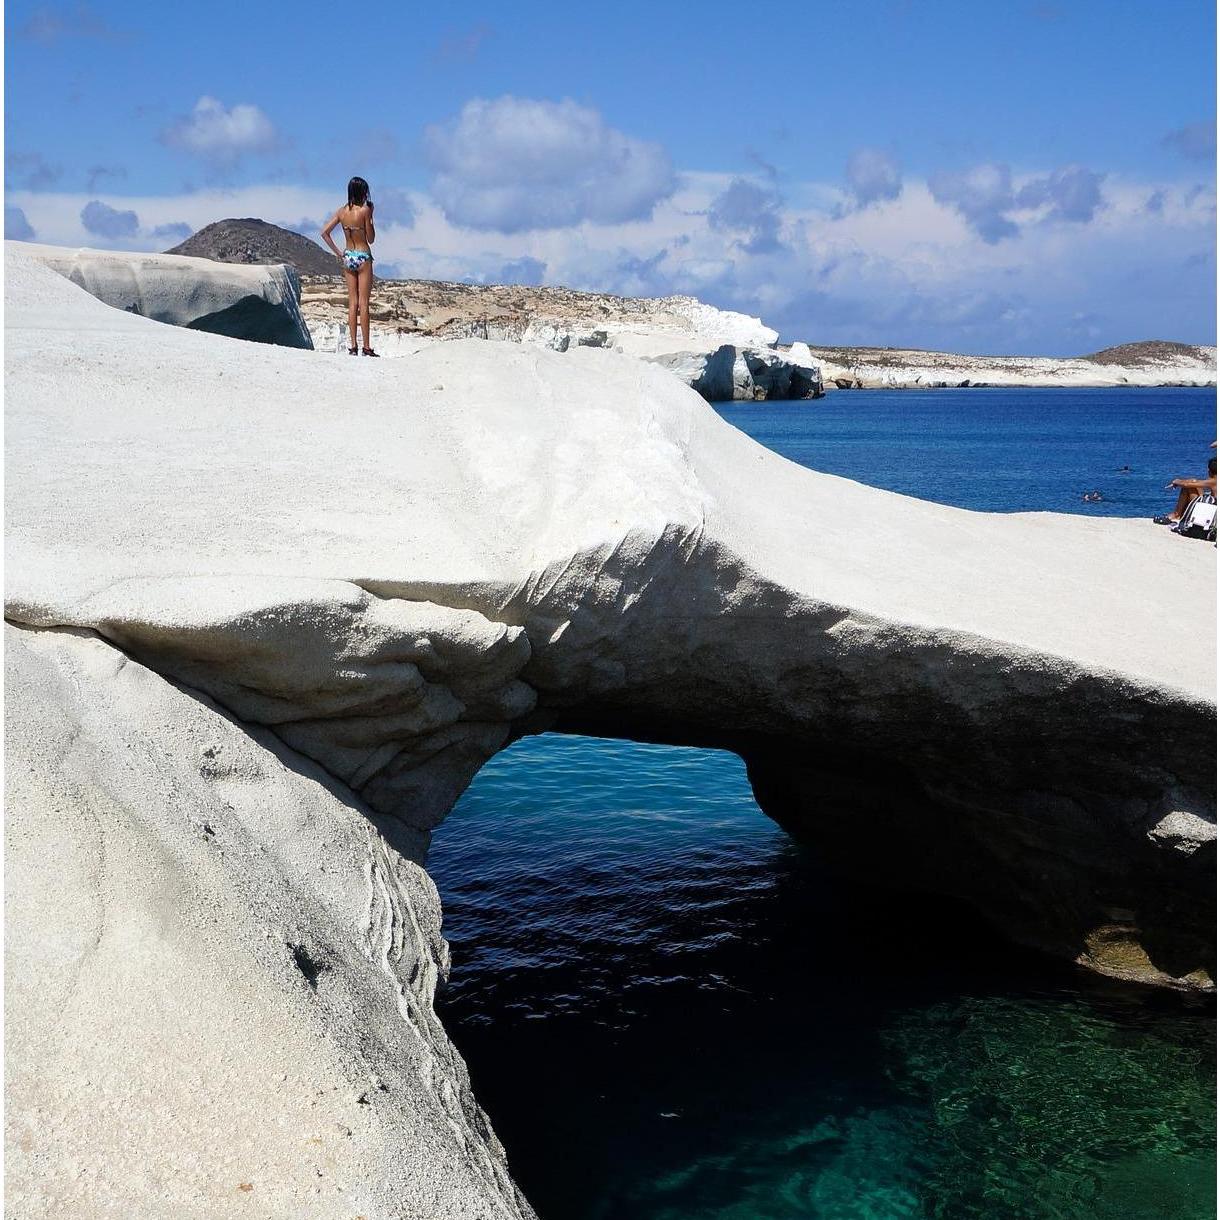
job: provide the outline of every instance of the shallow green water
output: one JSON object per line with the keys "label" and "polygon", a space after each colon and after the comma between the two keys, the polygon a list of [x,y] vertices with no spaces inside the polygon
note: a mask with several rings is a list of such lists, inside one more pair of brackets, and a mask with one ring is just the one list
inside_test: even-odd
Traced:
{"label": "shallow green water", "polygon": [[429,866],[441,890],[455,968],[440,1008],[525,1191],[544,1219],[737,1220],[940,1218],[1203,1220],[1214,1213],[1214,1023],[1211,1003],[1115,984],[1007,946],[956,905],[843,885],[756,809],[739,759],[722,752],[546,735],[525,740],[489,765],[438,835]]}
{"label": "shallow green water", "polygon": [[[844,885],[757,810],[739,759],[721,752],[549,736],[525,740],[487,766],[437,835],[429,867],[441,890],[455,970],[440,1007],[524,1190],[544,1220],[1204,1220],[1215,1215],[1215,1025],[1211,1003],[1119,986],[1001,944],[971,913],[948,904]],[[1216,429],[1212,390],[853,392],[815,403],[726,405],[721,414],[797,462],[964,507],[1145,515],[1164,510],[1168,478],[1203,468]],[[1081,501],[1095,487],[1103,501]]]}

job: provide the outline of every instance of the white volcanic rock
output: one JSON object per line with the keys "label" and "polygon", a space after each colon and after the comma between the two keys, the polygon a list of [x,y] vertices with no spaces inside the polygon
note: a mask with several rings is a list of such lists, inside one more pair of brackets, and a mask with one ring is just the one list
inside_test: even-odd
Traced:
{"label": "white volcanic rock", "polygon": [[823,390],[819,371],[810,364],[798,363],[771,349],[741,348],[725,345],[709,353],[681,352],[646,358],[670,371],[710,402],[808,399],[820,397]]}
{"label": "white volcanic rock", "polygon": [[11,1216],[204,1218],[254,1214],[328,1220],[336,1215],[528,1218],[459,1059],[432,1012],[434,986],[448,966],[436,890],[421,867],[423,842],[397,836],[409,859],[381,838],[374,815],[268,731],[235,722],[203,695],[172,685],[93,633],[7,627],[6,632],[6,1210]]}
{"label": "white volcanic rock", "polygon": [[790,345],[783,353],[791,364],[799,368],[813,369],[818,367],[816,362],[808,345],[802,342],[797,342]]}
{"label": "white volcanic rock", "polygon": [[1099,387],[1176,385],[1207,386],[1216,384],[1216,347],[1153,342],[1126,345],[1079,358],[977,356],[909,349],[871,348],[814,348],[810,357],[821,365],[827,388],[869,388],[912,389],[968,386]]}
{"label": "white volcanic rock", "polygon": [[287,265],[243,265],[175,255],[120,252],[6,241],[6,249],[33,258],[71,280],[108,305],[161,322],[264,343],[310,349],[311,338],[299,306],[300,285],[295,271]]}
{"label": "white volcanic rock", "polygon": [[[370,1215],[467,1215],[473,1191],[487,1215],[514,1214],[497,1144],[462,1090],[462,1068],[426,1009],[429,973],[444,961],[429,931],[401,950],[401,967],[370,969],[368,904],[389,872],[400,878],[398,928],[434,918],[426,886],[381,836],[415,857],[480,763],[516,735],[552,727],[726,745],[743,753],[762,807],[856,873],[962,895],[1016,938],[1124,978],[1206,987],[1214,948],[1214,804],[1214,635],[1215,550],[1141,521],[973,513],[890,494],[797,467],[742,436],[668,372],[612,352],[455,340],[397,361],[340,360],[164,327],[107,307],[40,265],[6,257],[8,615],[28,656],[11,668],[9,771],[33,778],[10,795],[9,986],[19,991],[10,1056],[10,1190],[45,1214],[62,1195],[83,1215],[132,1214],[131,1191],[107,1167],[115,1114],[133,1114],[122,1155],[148,1197],[183,1165],[238,1168],[263,1134],[268,1215],[301,1214],[300,1105],[354,1131],[335,1181],[365,1183]],[[222,1049],[246,1038],[254,1050],[280,1039],[285,1073],[324,1043],[330,1055],[274,1095],[260,1074],[247,1107]],[[420,1043],[392,1085],[381,1127],[357,1131],[333,1083],[394,1059],[413,1038]],[[181,998],[198,969],[219,1048],[189,1076],[200,1029]],[[99,966],[75,1004],[65,980],[93,951],[97,891],[107,894]],[[87,1082],[72,1111],[39,1125],[39,1089],[60,1101],[72,1072]],[[329,969],[301,986],[284,956],[290,942]],[[188,838],[215,817],[233,838],[227,851]],[[72,930],[48,941],[46,913],[68,904]],[[142,1014],[114,1057],[101,1048],[135,1008]],[[391,1014],[403,972],[415,995],[397,1028]],[[115,945],[129,950],[118,988],[104,978]],[[165,1138],[169,1111],[190,1116],[184,1133]],[[213,743],[237,764],[213,779]],[[234,994],[215,982],[231,955]],[[401,1186],[403,1211],[377,1210]],[[196,1214],[231,1214],[208,1197]],[[66,1187],[59,1166],[88,1170]]]}

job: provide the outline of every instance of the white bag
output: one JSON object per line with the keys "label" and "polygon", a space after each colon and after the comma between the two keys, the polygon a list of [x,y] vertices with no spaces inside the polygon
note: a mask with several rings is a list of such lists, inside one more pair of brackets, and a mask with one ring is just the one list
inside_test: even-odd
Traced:
{"label": "white bag", "polygon": [[1215,526],[1217,515],[1217,505],[1214,495],[1209,491],[1203,491],[1185,510],[1175,529],[1181,535],[1193,538],[1206,539]]}

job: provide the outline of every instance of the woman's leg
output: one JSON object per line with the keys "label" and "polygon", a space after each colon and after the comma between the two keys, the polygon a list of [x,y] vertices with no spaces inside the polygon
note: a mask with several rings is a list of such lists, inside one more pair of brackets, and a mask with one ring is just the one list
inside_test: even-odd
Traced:
{"label": "woman's leg", "polygon": [[356,348],[357,342],[358,274],[348,270],[345,265],[344,274],[348,298],[348,348]]}
{"label": "woman's leg", "polygon": [[361,325],[363,336],[363,346],[366,350],[371,348],[369,311],[369,301],[373,276],[371,261],[365,260],[358,274],[359,301]]}

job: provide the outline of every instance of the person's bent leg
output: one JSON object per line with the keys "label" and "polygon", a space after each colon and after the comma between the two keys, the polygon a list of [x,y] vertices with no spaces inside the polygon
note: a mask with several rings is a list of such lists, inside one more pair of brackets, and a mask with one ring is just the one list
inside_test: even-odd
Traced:
{"label": "person's bent leg", "polygon": [[1199,493],[1193,489],[1181,488],[1174,510],[1168,515],[1174,520],[1180,520],[1190,503],[1197,498]]}

